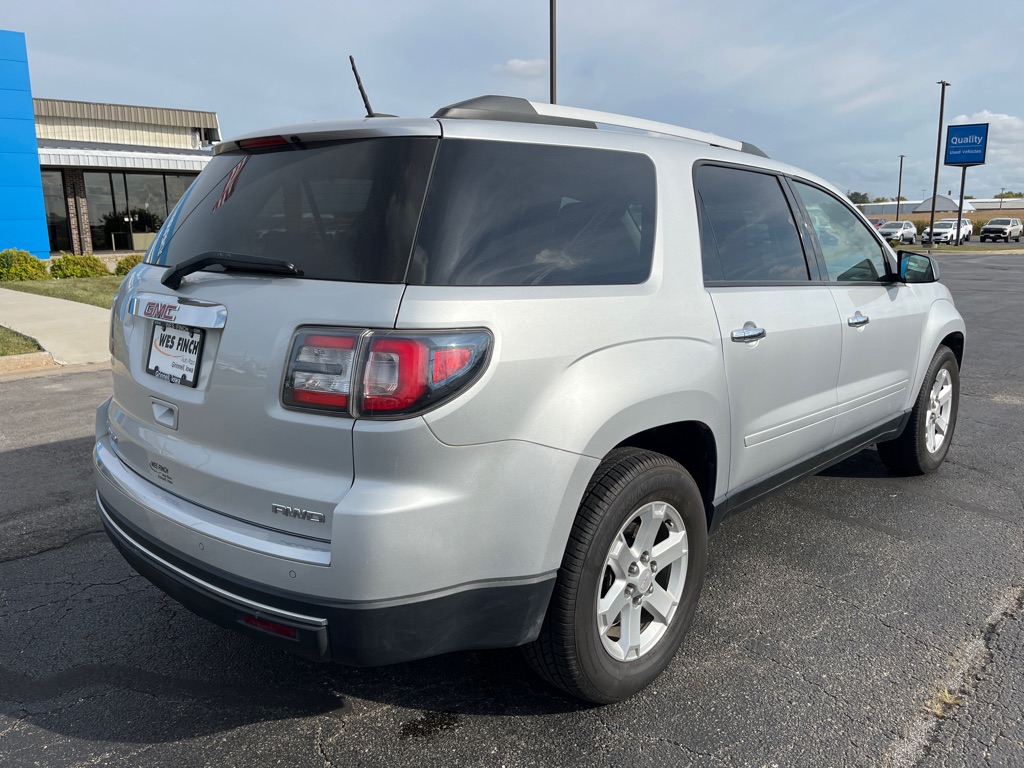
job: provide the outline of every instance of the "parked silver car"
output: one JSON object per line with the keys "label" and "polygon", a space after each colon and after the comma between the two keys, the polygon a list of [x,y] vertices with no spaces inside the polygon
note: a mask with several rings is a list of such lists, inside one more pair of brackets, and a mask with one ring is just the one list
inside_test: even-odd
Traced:
{"label": "parked silver car", "polygon": [[225,141],[165,222],[143,262],[123,282],[112,311],[113,395],[96,411],[95,475],[100,515],[110,537],[132,566],[189,608],[213,621],[300,654],[358,665],[390,663],[464,649],[521,646],[539,674],[578,697],[596,702],[621,700],[648,685],[670,662],[695,614],[706,568],[708,536],[727,518],[785,486],[872,445],[895,472],[933,472],[947,455],[956,423],[965,327],[931,257],[894,251],[837,188],[739,141],[637,119],[500,97],[483,97],[441,109],[430,119],[377,118],[285,128]]}
{"label": "parked silver car", "polygon": [[896,241],[901,244],[907,243],[912,244],[916,243],[917,237],[917,229],[915,224],[910,221],[888,221],[879,228],[879,234],[888,241]]}

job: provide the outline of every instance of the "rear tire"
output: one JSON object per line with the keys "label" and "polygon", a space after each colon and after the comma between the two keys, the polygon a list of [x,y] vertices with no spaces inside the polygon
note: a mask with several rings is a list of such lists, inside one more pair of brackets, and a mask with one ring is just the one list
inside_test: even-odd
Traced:
{"label": "rear tire", "polygon": [[567,545],[548,611],[538,639],[522,649],[528,662],[543,678],[576,697],[601,704],[624,700],[650,684],[670,663],[691,623],[701,591],[707,559],[707,520],[701,494],[685,468],[664,455],[633,448],[615,449],[603,461],[588,485]]}
{"label": "rear tire", "polygon": [[933,472],[942,464],[950,445],[957,420],[959,393],[959,367],[955,356],[949,348],[940,345],[929,367],[909,420],[901,434],[895,439],[877,444],[878,456],[891,469],[901,474],[918,475]]}

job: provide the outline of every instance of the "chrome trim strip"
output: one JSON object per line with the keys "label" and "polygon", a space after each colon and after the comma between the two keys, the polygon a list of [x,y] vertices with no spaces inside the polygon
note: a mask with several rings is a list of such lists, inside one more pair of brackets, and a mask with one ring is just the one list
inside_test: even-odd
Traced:
{"label": "chrome trim strip", "polygon": [[327,620],[294,613],[273,607],[236,595],[200,579],[170,563],[142,546],[132,538],[114,521],[97,492],[96,497],[97,503],[105,523],[111,527],[122,541],[133,549],[140,555],[171,571],[197,589],[204,591],[233,603],[243,608],[275,616],[280,618],[318,628],[327,626]]}
{"label": "chrome trim strip", "polygon": [[[173,295],[139,292],[130,301],[129,310],[130,314],[145,318],[158,320],[207,329],[220,329],[225,327],[227,315],[227,308],[221,305],[184,298]],[[145,308],[151,303],[162,305],[170,309],[170,316],[153,317],[145,315]]]}

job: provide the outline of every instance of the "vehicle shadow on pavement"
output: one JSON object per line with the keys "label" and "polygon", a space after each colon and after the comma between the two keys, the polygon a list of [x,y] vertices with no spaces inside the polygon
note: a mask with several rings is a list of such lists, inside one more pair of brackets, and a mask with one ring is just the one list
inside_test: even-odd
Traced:
{"label": "vehicle shadow on pavement", "polygon": [[886,467],[882,462],[876,450],[872,447],[864,450],[818,473],[821,477],[846,478],[895,478],[900,476]]}
{"label": "vehicle shadow on pavement", "polygon": [[165,743],[226,732],[248,725],[322,716],[345,721],[368,710],[401,713],[407,720],[394,725],[403,734],[412,738],[453,727],[463,715],[512,716],[575,712],[590,706],[564,695],[535,676],[516,649],[460,653],[387,667],[357,668],[311,661],[263,645],[198,618],[130,569],[103,533],[92,533],[50,550],[0,564],[0,719],[14,718],[69,738],[128,744]]}

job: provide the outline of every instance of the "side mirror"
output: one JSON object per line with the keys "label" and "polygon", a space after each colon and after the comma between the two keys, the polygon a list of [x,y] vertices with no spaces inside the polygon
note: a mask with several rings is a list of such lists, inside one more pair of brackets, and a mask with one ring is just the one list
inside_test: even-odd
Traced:
{"label": "side mirror", "polygon": [[929,255],[900,250],[897,254],[899,261],[899,279],[905,283],[927,283],[936,282],[939,277],[939,266],[937,261]]}

